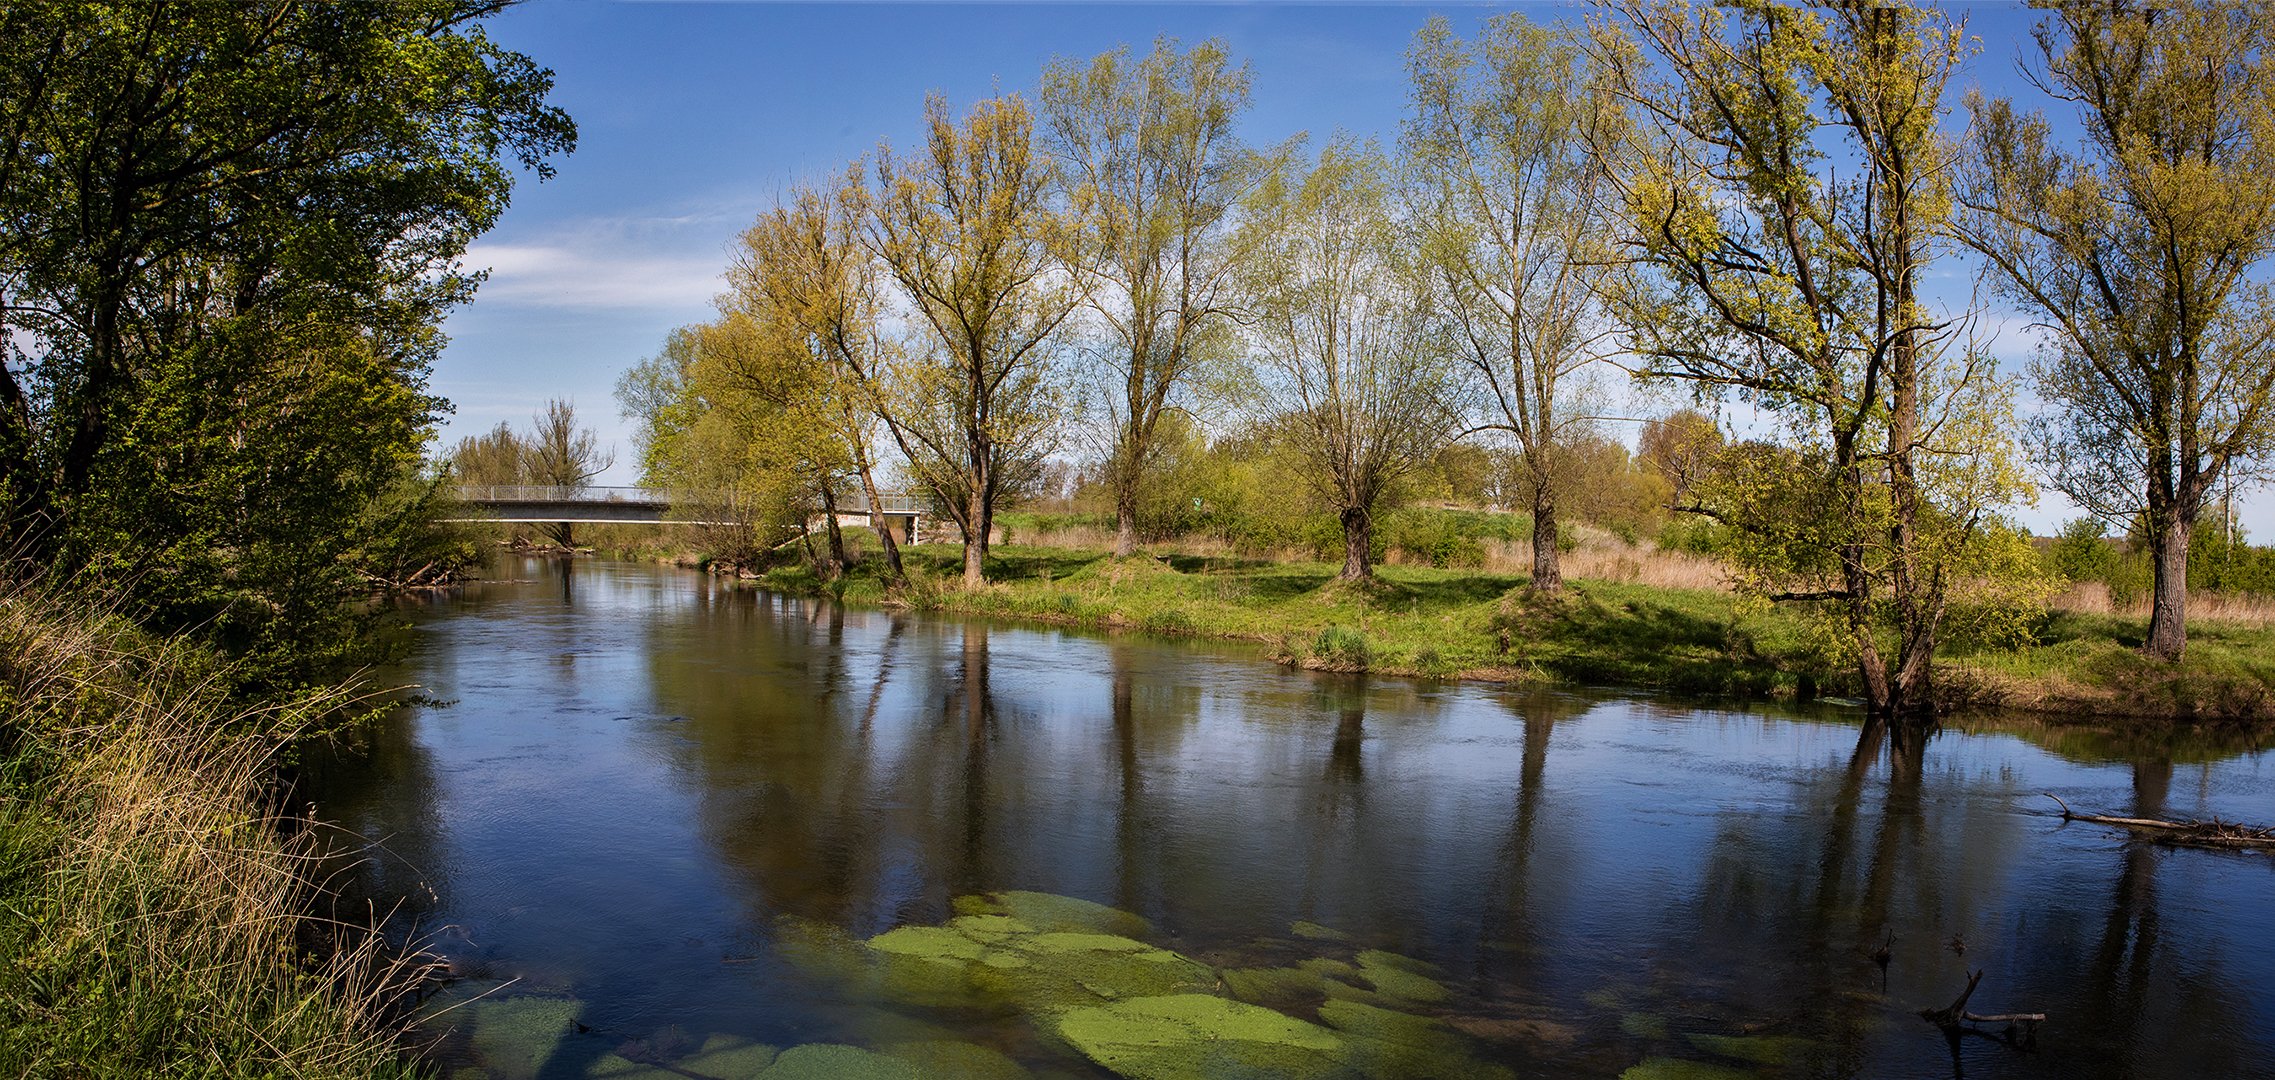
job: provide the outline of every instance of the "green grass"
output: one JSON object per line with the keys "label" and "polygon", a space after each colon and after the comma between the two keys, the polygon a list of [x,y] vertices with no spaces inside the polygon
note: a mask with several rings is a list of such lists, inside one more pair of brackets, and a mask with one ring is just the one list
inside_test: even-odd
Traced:
{"label": "green grass", "polygon": [[[961,550],[951,543],[903,549],[913,581],[903,589],[887,590],[875,558],[826,587],[805,568],[778,569],[760,583],[786,592],[829,593],[854,602],[1089,627],[1266,642],[1280,661],[1321,669],[1650,689],[1713,697],[1855,696],[1854,671],[1828,659],[1808,621],[1788,609],[1758,610],[1723,592],[1574,579],[1562,595],[1545,599],[1526,593],[1524,576],[1408,565],[1380,566],[1371,586],[1339,582],[1336,564],[1202,556],[1113,558],[1101,551],[1015,545],[991,548],[985,589],[960,588]],[[2009,707],[2072,718],[2139,717],[2192,721],[2263,721],[2275,717],[2275,629],[2198,620],[2184,662],[2167,666],[2138,654],[2144,620],[2048,611],[2032,639],[2019,645],[1953,641],[1944,649],[1938,680],[1960,707]]]}
{"label": "green grass", "polygon": [[1524,576],[1416,566],[1382,566],[1374,584],[1343,583],[1330,563],[1192,557],[1115,559],[1101,552],[1001,544],[990,550],[987,587],[967,592],[956,586],[961,549],[943,543],[903,550],[913,581],[905,591],[888,592],[873,560],[827,588],[805,568],[776,569],[760,583],[789,592],[829,592],[853,603],[902,603],[920,609],[1082,626],[1266,642],[1282,661],[1315,668],[1443,677],[1456,675],[1665,689],[1692,693],[1760,695],[1791,691],[1803,678],[1825,679],[1805,648],[1797,621],[1781,613],[1746,617],[1727,594],[1592,581],[1574,582],[1562,597],[1542,600],[1523,594]]}
{"label": "green grass", "polygon": [[2191,622],[2183,661],[2171,665],[2143,656],[2137,649],[2146,636],[2146,618],[2049,611],[2032,638],[2018,647],[1962,646],[1944,651],[1943,668],[1965,689],[1985,688],[2000,703],[2035,711],[2154,717],[2218,722],[2263,721],[2275,714],[2275,628],[2197,619]]}

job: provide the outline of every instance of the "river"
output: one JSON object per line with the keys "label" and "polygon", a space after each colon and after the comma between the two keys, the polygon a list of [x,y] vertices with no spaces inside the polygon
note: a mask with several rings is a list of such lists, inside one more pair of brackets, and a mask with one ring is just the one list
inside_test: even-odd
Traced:
{"label": "river", "polygon": [[[421,1028],[446,1076],[1111,1076],[1185,1075],[1713,1077],[2275,1077],[2275,856],[2164,848],[2060,817],[2045,791],[2090,812],[2275,822],[2275,756],[2253,747],[1992,724],[1947,731],[1908,749],[1865,738],[1855,714],[1287,671],[1244,647],[935,618],[783,598],[666,567],[510,558],[461,594],[416,605],[410,658],[380,679],[423,691],[335,759],[310,764],[307,793],[344,838],[346,893],[390,908],[389,930],[448,959]],[[1971,1011],[2047,1013],[2035,1036],[1947,1038],[1916,1011],[1947,1004],[1981,970]],[[1192,1014],[1137,1015],[1165,1000]]]}

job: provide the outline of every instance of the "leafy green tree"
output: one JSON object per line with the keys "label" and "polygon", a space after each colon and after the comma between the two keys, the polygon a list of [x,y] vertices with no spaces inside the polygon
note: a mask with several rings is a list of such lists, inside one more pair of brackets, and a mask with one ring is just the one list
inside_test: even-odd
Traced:
{"label": "leafy green tree", "polygon": [[0,547],[49,572],[131,582],[140,613],[162,627],[205,626],[224,640],[284,657],[338,638],[341,593],[357,580],[339,554],[356,548],[366,506],[415,465],[442,403],[424,389],[443,312],[470,296],[477,279],[455,261],[506,205],[515,161],[544,175],[546,158],[573,145],[569,119],[544,103],[551,74],[489,40],[475,26],[498,5],[482,0],[323,5],[257,0],[241,3],[14,3],[0,10],[0,343]]}
{"label": "leafy green tree", "polygon": [[1617,23],[1597,22],[1590,39],[1605,91],[1626,102],[1636,122],[1632,136],[1606,146],[1623,188],[1629,273],[1612,295],[1651,374],[1750,402],[1783,420],[1794,454],[1739,463],[1717,486],[1731,554],[1756,594],[1823,610],[1875,713],[1917,717],[1932,710],[1934,649],[1955,589],[2008,580],[2018,563],[2012,531],[1992,528],[1991,508],[2014,500],[2025,488],[2004,442],[2008,403],[1987,358],[1953,340],[1952,321],[1923,303],[1918,285],[1944,240],[1953,147],[1943,136],[1944,90],[1963,52],[1961,30],[1936,11],[1891,4],[1707,7],[1670,0],[1620,0]]}
{"label": "leafy green tree", "polygon": [[891,346],[880,326],[882,303],[878,267],[861,243],[858,198],[847,188],[828,194],[800,189],[764,215],[742,237],[742,250],[727,273],[731,289],[722,309],[747,313],[777,351],[776,361],[796,374],[777,391],[782,405],[796,413],[795,427],[816,437],[803,441],[835,558],[841,566],[848,560],[837,524],[836,481],[849,472],[860,485],[872,509],[871,521],[891,578],[900,579],[904,573],[897,541],[880,513],[875,431],[884,401],[880,380]]}
{"label": "leafy green tree", "polygon": [[1173,40],[1161,39],[1146,57],[1133,59],[1126,45],[1083,64],[1059,59],[1045,71],[1039,93],[1045,139],[1058,159],[1072,223],[1068,262],[1086,307],[1095,313],[1111,345],[1098,352],[1109,384],[1102,400],[1115,430],[1103,471],[1114,496],[1117,556],[1135,553],[1143,487],[1153,470],[1158,427],[1198,365],[1230,348],[1230,310],[1226,302],[1232,268],[1231,217],[1240,197],[1264,171],[1265,162],[1238,139],[1234,128],[1250,102],[1250,77],[1246,65],[1233,66],[1221,42],[1209,41],[1181,53]]}
{"label": "leafy green tree", "polygon": [[1524,465],[1525,500],[1535,524],[1530,587],[1546,593],[1562,588],[1556,529],[1559,492],[1572,487],[1574,441],[1589,433],[1584,409],[1575,408],[1574,378],[1613,344],[1598,285],[1610,262],[1607,192],[1600,160],[1588,151],[1597,129],[1620,120],[1613,99],[1590,92],[1589,59],[1558,32],[1509,13],[1489,20],[1476,43],[1461,42],[1442,17],[1430,20],[1409,52],[1412,107],[1403,142],[1419,178],[1414,228],[1482,407],[1478,426],[1511,438]]}
{"label": "leafy green tree", "polygon": [[962,534],[964,584],[979,587],[996,508],[1037,483],[1066,413],[1050,346],[1076,300],[1054,272],[1065,223],[1049,203],[1053,167],[1035,141],[1033,116],[1022,99],[1013,94],[980,102],[959,125],[942,96],[928,99],[925,151],[904,159],[881,147],[872,188],[855,192],[865,216],[867,244],[901,294],[916,341],[879,374],[879,401],[889,431],[911,470]]}
{"label": "leafy green tree", "polygon": [[1993,281],[2052,331],[2032,370],[2051,408],[2033,420],[2033,445],[2058,490],[2109,522],[2143,519],[2154,576],[2152,614],[2144,652],[2177,661],[2185,649],[2191,536],[2222,479],[2259,471],[2275,451],[2275,298],[2266,275],[2275,237],[2275,11],[2247,0],[2158,4],[2058,2],[2036,35],[2039,86],[2077,110],[2084,146],[2063,147],[2040,115],[2022,113],[2006,100],[1973,99],[1975,150],[1962,190],[1962,235],[1994,268]]}
{"label": "leafy green tree", "polygon": [[1340,138],[1326,147],[1302,178],[1273,177],[1251,199],[1243,227],[1241,285],[1263,402],[1302,465],[1301,474],[1339,521],[1344,544],[1343,581],[1372,579],[1374,521],[1401,479],[1426,466],[1459,427],[1448,344],[1429,282],[1395,219],[1390,162],[1377,147]]}

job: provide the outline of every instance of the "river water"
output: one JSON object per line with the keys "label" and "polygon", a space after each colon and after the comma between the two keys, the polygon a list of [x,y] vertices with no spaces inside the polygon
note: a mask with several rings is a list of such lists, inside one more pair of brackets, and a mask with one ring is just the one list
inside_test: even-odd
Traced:
{"label": "river water", "polygon": [[[1090,901],[1143,917],[1119,931],[1216,974],[1213,992],[1351,1033],[1352,999],[1431,1026],[1415,1055],[1342,1073],[1305,1057],[1311,1075],[2142,1077],[2275,1076],[2275,857],[2159,847],[2059,817],[2047,791],[2088,812],[2275,822],[2275,755],[2243,746],[1990,726],[1900,748],[1863,736],[1855,715],[1286,671],[1239,647],[949,620],[776,597],[659,566],[514,558],[492,568],[501,579],[412,609],[417,643],[390,680],[423,688],[351,752],[311,767],[309,793],[358,856],[348,892],[393,906],[389,927],[449,959],[423,1031],[446,1076],[537,1077],[806,1075],[983,1075],[1110,1076],[1065,1028],[1064,1005],[920,994],[859,964],[899,960],[860,943],[899,927],[932,927],[1014,889]],[[1981,970],[1971,1011],[2048,1013],[2035,1038],[1946,1037],[1916,1010],[1947,1004]],[[1315,974],[1259,996],[1242,971]],[[1178,1075],[1179,1065],[1106,1055],[1127,1075]],[[1424,976],[1395,987],[1368,956]],[[1122,992],[1078,979],[1111,1008]]]}

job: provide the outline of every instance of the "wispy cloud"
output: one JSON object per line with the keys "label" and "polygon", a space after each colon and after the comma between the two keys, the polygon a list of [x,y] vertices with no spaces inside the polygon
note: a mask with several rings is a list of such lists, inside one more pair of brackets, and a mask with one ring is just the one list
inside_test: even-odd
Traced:
{"label": "wispy cloud", "polygon": [[465,262],[469,268],[487,268],[491,276],[478,292],[478,301],[485,304],[609,311],[678,310],[704,307],[720,289],[725,257],[623,249],[616,245],[529,244],[477,243],[469,248]]}

